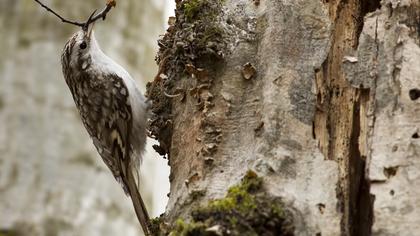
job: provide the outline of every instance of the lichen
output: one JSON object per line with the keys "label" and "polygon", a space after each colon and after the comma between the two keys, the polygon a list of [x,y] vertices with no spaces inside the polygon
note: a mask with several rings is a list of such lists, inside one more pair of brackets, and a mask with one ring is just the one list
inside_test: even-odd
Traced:
{"label": "lichen", "polygon": [[164,233],[161,231],[158,235],[186,236],[205,235],[293,235],[294,228],[291,213],[289,212],[280,198],[271,196],[267,193],[263,191],[263,180],[252,171],[248,171],[241,183],[230,188],[224,198],[210,201],[205,205],[197,208],[191,212],[191,218],[188,222],[182,219],[178,219],[173,229]]}
{"label": "lichen", "polygon": [[163,216],[159,216],[161,217],[158,217],[151,219],[150,224],[150,229],[152,233],[152,235],[163,235],[164,229],[162,229],[163,227],[164,222],[163,220]]}
{"label": "lichen", "polygon": [[185,2],[183,5],[184,12],[186,17],[190,22],[195,18],[196,18],[204,2],[205,1],[199,0],[192,0]]}
{"label": "lichen", "polygon": [[[175,82],[185,78],[190,78],[186,69],[187,65],[198,68],[219,66],[223,59],[226,43],[225,35],[221,15],[223,0],[185,0],[177,2],[176,15],[176,19],[170,25],[165,35],[159,42],[160,48],[156,59],[159,66],[159,70],[153,82],[147,84],[147,97],[152,100],[152,109],[153,115],[149,126],[150,136],[159,140],[159,146],[155,145],[154,147],[157,152],[162,155],[169,154],[171,144],[172,130],[171,112],[172,108],[171,98],[164,94],[174,94],[177,88]],[[213,68],[205,68],[206,71],[211,71]]]}

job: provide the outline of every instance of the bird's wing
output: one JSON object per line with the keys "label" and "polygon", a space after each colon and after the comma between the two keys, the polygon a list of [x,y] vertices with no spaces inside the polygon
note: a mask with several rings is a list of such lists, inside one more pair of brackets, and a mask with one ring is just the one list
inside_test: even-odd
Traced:
{"label": "bird's wing", "polygon": [[86,83],[89,84],[81,86],[90,86],[89,93],[84,93],[80,96],[84,101],[79,102],[88,108],[78,106],[81,113],[83,122],[93,140],[94,144],[105,163],[112,172],[114,176],[123,186],[124,190],[127,190],[123,182],[124,176],[128,176],[126,172],[130,161],[130,145],[129,134],[132,124],[132,114],[128,91],[126,86],[122,78],[114,74],[107,74],[97,78],[87,78]]}
{"label": "bird's wing", "polygon": [[[130,156],[132,152],[131,148],[132,144],[130,138],[130,134],[133,124],[132,107],[130,103],[128,86],[121,77],[114,75],[106,75],[103,81],[99,80],[98,88],[93,90],[94,96],[92,103],[102,97],[103,101],[100,109],[103,116],[99,123],[99,127],[98,136],[94,139],[94,143],[99,152],[101,148],[103,152],[101,155],[104,161],[111,170],[117,180],[122,186],[126,194],[131,197],[136,214],[145,234],[150,235],[149,229],[150,219],[145,205],[138,188],[138,172],[131,164],[132,160]],[[137,175],[134,176],[133,170]],[[130,96],[134,96],[132,93]],[[101,127],[105,125],[105,128]]]}

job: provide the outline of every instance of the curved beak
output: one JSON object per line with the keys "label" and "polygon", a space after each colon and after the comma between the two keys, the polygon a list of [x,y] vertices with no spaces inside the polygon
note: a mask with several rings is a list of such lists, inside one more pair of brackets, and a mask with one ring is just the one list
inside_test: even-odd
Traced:
{"label": "curved beak", "polygon": [[87,38],[90,40],[93,30],[95,23],[94,21],[93,24],[92,22],[88,28],[87,34]]}
{"label": "curved beak", "polygon": [[92,20],[97,10],[95,10],[89,17],[85,24],[82,28],[83,28],[83,32],[84,30],[87,34],[87,37],[89,40],[93,31],[93,29],[95,22],[96,21]]}

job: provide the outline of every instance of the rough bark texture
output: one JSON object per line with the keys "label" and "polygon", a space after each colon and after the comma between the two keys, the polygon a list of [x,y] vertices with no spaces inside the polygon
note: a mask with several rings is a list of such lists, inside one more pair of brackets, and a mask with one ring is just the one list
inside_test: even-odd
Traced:
{"label": "rough bark texture", "polygon": [[[368,88],[372,91],[371,100],[375,107],[374,112],[367,115],[371,118],[368,123],[369,128],[367,148],[368,160],[368,167],[367,171],[371,186],[371,193],[375,198],[373,207],[374,211],[374,222],[372,230],[373,235],[417,235],[420,231],[420,227],[418,223],[420,219],[420,198],[418,192],[418,187],[420,183],[420,157],[418,137],[419,127],[418,116],[419,106],[418,99],[418,90],[420,83],[420,1],[411,0],[397,1],[390,0],[382,2],[381,10],[367,16],[357,54],[362,60],[348,69],[349,78],[356,74],[363,74],[358,76]],[[372,84],[372,76],[377,78]],[[365,50],[371,47],[375,50]]]}
{"label": "rough bark texture", "polygon": [[[338,0],[311,1],[307,0],[235,0],[217,1],[185,0],[178,1],[176,22],[171,26],[162,41],[159,55],[160,73],[149,92],[155,103],[154,111],[157,115],[152,123],[153,134],[161,141],[160,152],[168,155],[171,166],[171,193],[165,220],[172,223],[178,218],[187,218],[196,207],[210,199],[223,198],[230,186],[237,184],[250,168],[263,178],[266,193],[281,197],[293,215],[295,235],[414,235],[419,232],[419,201],[416,187],[419,183],[418,143],[419,133],[416,116],[420,91],[417,87],[420,79],[419,55],[420,7],[417,0],[392,1]],[[212,25],[217,37],[207,32]],[[167,93],[155,91],[157,87]]]}
{"label": "rough bark texture", "polygon": [[[0,235],[50,236],[67,235],[139,235],[141,230],[133,211],[131,203],[98,155],[81,122],[77,111],[61,72],[60,55],[66,41],[78,28],[62,23],[31,0],[0,0],[0,178]],[[155,41],[163,26],[163,17],[162,2],[153,1],[117,1],[117,7],[111,11],[105,22],[97,22],[95,29],[98,40],[105,52],[125,67],[141,85],[141,78],[151,78],[156,68],[153,59],[155,52]],[[96,8],[104,6],[105,0],[87,1],[60,1],[43,1],[63,15],[71,19],[83,20]],[[147,191],[151,187],[146,185],[144,195],[148,203],[148,207],[152,212],[152,193],[159,191],[154,187],[154,191]],[[155,177],[151,171],[155,167],[146,161],[147,176]]]}

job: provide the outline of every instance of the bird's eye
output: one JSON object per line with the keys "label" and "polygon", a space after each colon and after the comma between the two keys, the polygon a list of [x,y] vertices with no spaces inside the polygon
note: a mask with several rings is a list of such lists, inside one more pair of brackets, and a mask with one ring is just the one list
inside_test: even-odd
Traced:
{"label": "bird's eye", "polygon": [[87,45],[85,41],[84,41],[79,45],[80,49],[86,49]]}

